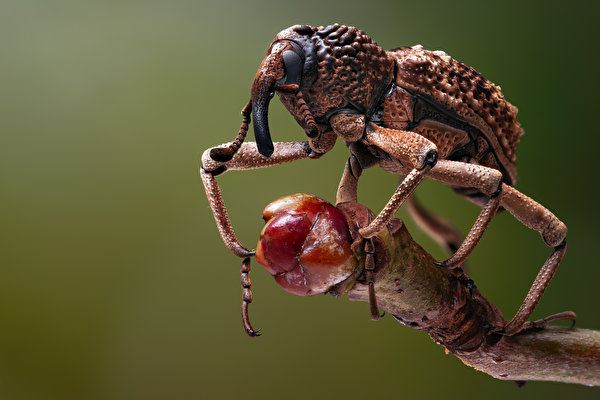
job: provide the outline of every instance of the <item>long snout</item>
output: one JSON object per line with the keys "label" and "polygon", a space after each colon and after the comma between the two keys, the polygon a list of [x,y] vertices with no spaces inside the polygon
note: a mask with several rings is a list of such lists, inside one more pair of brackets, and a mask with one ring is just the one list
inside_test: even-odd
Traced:
{"label": "long snout", "polygon": [[254,133],[259,153],[266,157],[270,157],[274,149],[272,140],[270,134],[268,122],[268,107],[273,94],[275,79],[271,71],[268,67],[269,63],[265,62],[261,67],[256,76],[252,86],[251,96]]}

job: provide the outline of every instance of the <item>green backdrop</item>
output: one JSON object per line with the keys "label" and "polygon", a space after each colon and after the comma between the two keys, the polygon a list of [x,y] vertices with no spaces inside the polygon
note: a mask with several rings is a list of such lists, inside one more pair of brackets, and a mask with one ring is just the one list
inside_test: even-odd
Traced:
{"label": "green backdrop", "polygon": [[[285,1],[49,1],[5,0],[0,3],[0,393],[2,399],[33,399],[364,398],[531,398],[544,395],[560,398],[599,398],[600,389],[533,381],[521,389],[466,367],[421,332],[411,330],[388,318],[371,323],[367,305],[329,297],[301,298],[283,292],[255,262],[252,273],[255,301],[250,310],[255,326],[263,328],[263,337],[247,339],[240,322],[239,261],[226,250],[215,228],[197,170],[203,149],[231,140],[237,132],[253,76],[276,32],[296,23],[323,25],[338,22],[360,27],[386,48],[418,44],[443,51],[472,66],[501,87],[508,99],[520,109],[519,118],[526,131],[518,148],[519,189],[553,210],[570,228],[568,253],[533,317],[570,309],[577,311],[579,327],[600,329],[597,195],[598,11],[578,2],[515,2]],[[316,161],[309,160],[269,170],[230,173],[218,178],[241,242],[254,247],[262,225],[261,210],[271,199],[302,191],[333,200],[347,151],[339,142],[333,152]],[[507,214],[499,215],[470,259],[472,276],[479,288],[510,317],[516,311],[539,268],[550,252],[541,239]],[[479,210],[438,183],[426,182],[417,191],[423,203],[467,231]],[[359,200],[378,211],[397,186],[397,178],[380,170],[368,170],[361,178]],[[271,106],[271,128],[274,140],[302,140],[304,134],[277,100]],[[440,259],[445,255],[408,220],[413,237]]]}

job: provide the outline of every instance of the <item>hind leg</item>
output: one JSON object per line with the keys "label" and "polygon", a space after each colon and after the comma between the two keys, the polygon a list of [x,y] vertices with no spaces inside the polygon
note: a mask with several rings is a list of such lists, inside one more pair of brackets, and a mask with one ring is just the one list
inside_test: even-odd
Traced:
{"label": "hind leg", "polygon": [[502,188],[503,194],[502,205],[514,216],[525,225],[540,232],[547,245],[554,247],[554,251],[544,264],[534,281],[521,306],[514,317],[504,328],[501,333],[508,335],[513,335],[524,329],[532,327],[540,327],[548,322],[560,319],[575,320],[575,313],[568,311],[556,314],[532,323],[527,322],[552,278],[562,259],[566,250],[566,242],[567,228],[560,220],[549,211],[538,203],[510,186],[503,183]]}
{"label": "hind leg", "polygon": [[[566,241],[567,229],[564,223],[548,210],[537,202],[510,186],[503,183],[499,186],[499,190],[494,189],[492,176],[496,171],[489,168],[452,161],[442,160],[426,174],[430,177],[448,184],[466,187],[474,187],[489,196],[501,196],[500,205],[510,212],[514,217],[526,226],[539,232],[548,246],[554,247],[554,251],[546,261],[535,279],[521,306],[514,317],[499,333],[507,335],[513,335],[528,327],[527,321],[550,282],[563,257],[566,250]],[[551,316],[545,320],[568,319],[574,320],[575,314],[569,311]]]}

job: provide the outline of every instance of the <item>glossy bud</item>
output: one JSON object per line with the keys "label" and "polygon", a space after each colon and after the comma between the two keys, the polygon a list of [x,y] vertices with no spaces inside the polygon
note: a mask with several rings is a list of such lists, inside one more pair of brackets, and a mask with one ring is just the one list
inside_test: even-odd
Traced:
{"label": "glossy bud", "polygon": [[261,233],[256,252],[256,260],[272,274],[277,282],[284,290],[297,295],[306,296],[325,293],[333,286],[349,277],[354,269],[353,256],[350,246],[351,239],[346,220],[343,213],[326,201],[318,197],[305,194],[297,194],[283,197],[269,204],[262,213],[266,224]]}

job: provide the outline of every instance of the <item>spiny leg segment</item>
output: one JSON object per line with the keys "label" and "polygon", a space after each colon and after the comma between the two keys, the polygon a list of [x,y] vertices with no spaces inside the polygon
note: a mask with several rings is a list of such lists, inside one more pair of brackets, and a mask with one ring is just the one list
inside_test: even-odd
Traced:
{"label": "spiny leg segment", "polygon": [[574,312],[568,311],[558,313],[532,323],[527,321],[550,282],[566,251],[566,242],[567,228],[562,222],[548,210],[537,202],[508,185],[503,184],[502,189],[504,196],[501,204],[506,209],[522,223],[530,228],[539,231],[547,245],[554,247],[554,251],[546,261],[540,270],[527,294],[523,303],[513,318],[500,333],[507,335],[513,335],[524,329],[556,320],[575,320],[576,316]]}
{"label": "spiny leg segment", "polygon": [[359,230],[360,235],[365,238],[373,237],[387,225],[399,208],[424,178],[426,173],[436,164],[438,156],[436,144],[415,132],[384,128],[371,123],[366,128],[366,141],[382,149],[411,169],[383,209],[369,225]]}
{"label": "spiny leg segment", "polygon": [[253,252],[240,244],[236,236],[227,212],[220,189],[214,177],[229,170],[247,170],[268,167],[278,165],[308,157],[310,150],[306,142],[276,142],[274,146],[275,150],[272,156],[268,158],[260,155],[255,142],[247,142],[235,153],[229,161],[219,161],[212,158],[212,149],[205,151],[202,158],[201,176],[209,203],[213,213],[218,230],[226,246],[237,256],[241,258],[252,256]]}
{"label": "spiny leg segment", "polygon": [[445,261],[435,264],[454,270],[460,267],[470,255],[479,242],[490,223],[500,206],[502,193],[498,193],[490,197],[490,198],[486,204],[482,209],[477,219],[463,242],[453,255]]}
{"label": "spiny leg segment", "polygon": [[[544,207],[511,186],[501,183],[500,190],[500,205],[509,211],[515,218],[528,227],[539,231],[547,245],[554,247],[554,251],[542,266],[522,304],[514,317],[499,333],[507,335],[513,335],[528,327],[527,321],[538,303],[560,263],[566,250],[566,240],[567,228],[557,217]],[[493,169],[481,166],[453,161],[442,160],[426,174],[430,177],[451,185],[476,188],[492,198],[496,193],[493,189],[498,187],[498,180],[493,176],[501,173]],[[575,316],[573,312],[569,311],[552,315],[544,320],[551,321],[559,319],[574,320]],[[493,202],[488,208],[493,209]]]}
{"label": "spiny leg segment", "polygon": [[373,239],[369,238],[364,240],[365,264],[365,278],[369,288],[369,299],[370,311],[371,319],[375,321],[380,319],[384,315],[379,313],[375,292],[374,283],[374,273],[376,264],[375,255],[375,249]]}
{"label": "spiny leg segment", "polygon": [[[500,206],[504,207],[523,224],[540,232],[548,245],[556,247],[554,251],[542,267],[522,305],[513,318],[500,333],[512,335],[522,330],[550,281],[564,254],[566,247],[565,239],[567,231],[565,225],[549,211],[538,203],[502,182],[501,171],[475,164],[446,160],[437,161],[437,149],[434,144],[416,133],[383,128],[370,123],[366,128],[366,143],[375,145],[406,166],[413,168],[379,215],[367,226],[359,230],[360,235],[366,238],[374,236],[384,227],[422,179],[426,176],[452,186],[476,188],[490,198],[471,230],[468,237],[454,256],[450,258],[448,264],[458,265],[467,258],[485,231],[489,223]],[[359,174],[353,174],[348,162],[339,189],[346,188],[342,192],[338,191],[338,198],[356,198],[356,184]],[[573,320],[575,316],[573,312],[566,312],[547,317],[546,321],[564,318]]]}
{"label": "spiny leg segment", "polygon": [[[411,194],[424,177],[424,173],[434,165],[437,160],[437,148],[432,142],[413,132],[392,130],[384,128],[371,124],[366,129],[367,141],[378,146],[392,146],[396,148],[406,162],[414,165],[412,171],[406,176],[384,208],[375,219],[369,222],[367,226],[361,227],[358,231],[359,235],[365,240],[365,273],[369,287],[369,301],[371,318],[375,320],[380,318],[378,310],[374,286],[374,276],[373,272],[375,268],[374,247],[371,238],[379,233],[388,223],[402,204]],[[346,164],[338,189],[337,202],[356,201],[357,197],[357,182],[362,172],[362,167],[357,157],[352,155]]]}
{"label": "spiny leg segment", "polygon": [[252,337],[261,336],[260,329],[256,330],[251,325],[248,313],[249,304],[251,304],[253,300],[253,296],[251,288],[252,287],[251,282],[249,277],[250,267],[250,258],[246,257],[242,262],[240,270],[241,274],[241,284],[243,291],[242,298],[243,298],[241,310],[242,320],[244,328],[248,336]]}

